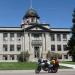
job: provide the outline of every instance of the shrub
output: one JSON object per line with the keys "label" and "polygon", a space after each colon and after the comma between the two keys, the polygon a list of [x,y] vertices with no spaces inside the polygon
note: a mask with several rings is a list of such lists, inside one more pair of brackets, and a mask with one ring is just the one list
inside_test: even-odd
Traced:
{"label": "shrub", "polygon": [[21,52],[18,56],[18,61],[23,62],[27,62],[29,59],[30,53],[29,55],[28,51],[24,51],[26,52]]}
{"label": "shrub", "polygon": [[54,58],[58,58],[62,55],[54,52],[52,52],[48,51],[46,55],[46,58],[50,60],[50,59]]}

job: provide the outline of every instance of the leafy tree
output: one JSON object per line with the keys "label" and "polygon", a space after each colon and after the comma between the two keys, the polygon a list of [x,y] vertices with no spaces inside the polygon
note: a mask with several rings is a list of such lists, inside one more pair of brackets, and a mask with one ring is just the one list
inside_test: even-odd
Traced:
{"label": "leafy tree", "polygon": [[68,42],[68,51],[69,49],[68,53],[71,57],[72,55],[72,61],[74,61],[75,63],[75,9],[74,9],[73,13],[72,17],[73,16],[72,22],[73,24],[73,28],[72,26],[71,31],[72,35],[69,41]]}
{"label": "leafy tree", "polygon": [[18,56],[18,61],[23,62],[24,62],[28,61],[30,54],[29,55],[28,51],[24,51],[26,52],[21,52]]}

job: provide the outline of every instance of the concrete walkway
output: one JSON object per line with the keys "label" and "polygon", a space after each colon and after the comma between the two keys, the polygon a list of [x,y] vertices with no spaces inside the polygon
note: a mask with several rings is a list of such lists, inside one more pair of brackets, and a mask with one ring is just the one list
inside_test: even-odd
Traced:
{"label": "concrete walkway", "polygon": [[65,64],[61,63],[59,65],[63,66],[70,67],[74,69],[75,69],[75,65],[71,64],[67,64],[63,63]]}
{"label": "concrete walkway", "polygon": [[[31,72],[29,73],[34,72],[35,74],[35,70],[0,70],[0,73],[5,73],[3,72],[8,73],[12,73],[10,72],[17,73],[26,73]],[[75,69],[58,69],[59,72],[64,71],[75,71]],[[46,72],[42,70],[41,70],[41,72]]]}

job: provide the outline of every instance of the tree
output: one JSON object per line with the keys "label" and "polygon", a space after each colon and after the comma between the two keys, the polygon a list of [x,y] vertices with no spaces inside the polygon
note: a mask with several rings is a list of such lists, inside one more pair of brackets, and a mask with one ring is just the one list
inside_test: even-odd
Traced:
{"label": "tree", "polygon": [[46,55],[46,58],[50,60],[50,59],[54,58],[58,58],[62,55],[61,54],[53,52],[48,51]]}
{"label": "tree", "polygon": [[68,53],[71,57],[72,55],[72,61],[74,61],[75,63],[75,9],[74,9],[73,13],[72,17],[73,16],[72,22],[73,24],[73,28],[72,26],[71,31],[72,35],[69,41],[68,42],[68,51],[69,49]]}
{"label": "tree", "polygon": [[30,54],[29,55],[28,51],[24,51],[26,52],[21,52],[18,56],[18,61],[23,62],[24,62],[28,61]]}

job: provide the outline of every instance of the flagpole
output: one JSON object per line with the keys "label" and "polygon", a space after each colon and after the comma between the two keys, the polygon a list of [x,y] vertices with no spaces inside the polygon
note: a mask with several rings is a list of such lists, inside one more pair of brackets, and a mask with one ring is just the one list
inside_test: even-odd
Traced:
{"label": "flagpole", "polygon": [[30,8],[32,8],[32,0],[30,0]]}

